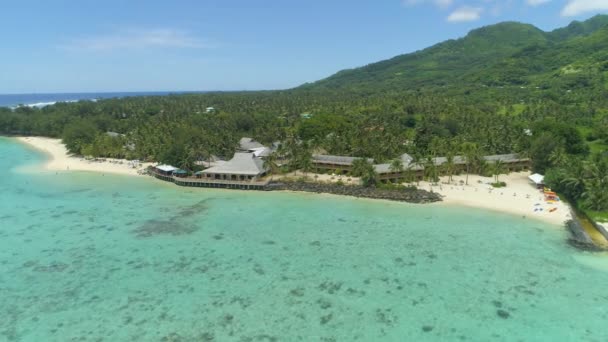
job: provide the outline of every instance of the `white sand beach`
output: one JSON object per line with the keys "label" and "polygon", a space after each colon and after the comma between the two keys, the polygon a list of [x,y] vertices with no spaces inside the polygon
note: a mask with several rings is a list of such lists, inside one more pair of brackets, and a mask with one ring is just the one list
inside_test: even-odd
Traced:
{"label": "white sand beach", "polygon": [[136,165],[128,160],[105,158],[101,161],[90,161],[83,158],[70,155],[65,146],[60,139],[49,138],[45,137],[18,137],[17,140],[29,146],[47,154],[49,158],[47,162],[41,166],[29,167],[20,170],[26,172],[59,172],[82,171],[138,176],[138,171],[147,167],[151,163],[139,163]]}
{"label": "white sand beach", "polygon": [[[503,181],[508,185],[504,188],[493,188],[490,184],[495,180],[491,177],[484,177],[476,175],[469,175],[469,185],[465,185],[466,175],[452,176],[452,183],[448,185],[448,177],[441,177],[440,182],[434,185],[428,182],[420,182],[419,189],[433,191],[443,196],[443,202],[439,202],[432,205],[455,205],[479,208],[503,212],[527,218],[541,220],[548,223],[563,226],[563,223],[571,218],[570,205],[561,201],[550,205],[544,201],[544,196],[541,191],[536,189],[528,180],[529,172],[520,172],[500,176],[498,181]],[[340,180],[346,184],[358,184],[359,179],[355,177],[308,173],[308,179],[323,182],[336,182]],[[274,176],[274,179],[289,178],[296,179],[305,175],[301,172]],[[551,213],[551,208],[558,208]]]}
{"label": "white sand beach", "polygon": [[[466,176],[462,175],[454,176],[451,184],[447,183],[447,177],[442,177],[439,183],[433,184],[426,182],[420,182],[419,188],[436,192],[444,196],[443,201],[433,205],[456,205],[480,208],[504,212],[528,218],[541,220],[552,224],[561,225],[570,218],[570,209],[567,203],[561,202],[550,204],[546,203],[542,193],[531,185],[528,180],[529,171],[505,175],[501,175],[499,180],[507,183],[507,187],[494,189],[491,185],[493,178],[474,175],[470,175],[468,185],[464,184]],[[24,172],[59,172],[82,171],[127,175],[138,175],[138,171],[146,167],[152,163],[140,163],[138,167],[134,167],[128,160],[110,159],[106,158],[105,161],[88,161],[83,158],[70,155],[60,139],[41,137],[18,137],[19,141],[43,152],[49,156],[49,160],[41,167],[28,167]],[[306,175],[312,180],[328,182],[336,182],[341,179],[345,184],[355,184],[359,182],[356,177],[320,175],[310,173]],[[291,177],[295,178],[304,176],[300,171],[296,174],[280,175],[273,176],[275,180],[285,177]],[[558,208],[551,213],[551,208]]]}
{"label": "white sand beach", "polygon": [[[528,181],[529,172],[520,172],[500,176],[498,181],[503,181],[508,185],[504,188],[494,188],[489,184],[493,182],[493,178],[474,175],[470,175],[468,185],[464,184],[466,175],[454,176],[451,184],[447,184],[447,177],[442,177],[439,183],[434,185],[427,182],[421,182],[419,188],[436,192],[444,196],[443,202],[437,205],[448,205],[452,204],[480,208],[505,212],[532,219],[538,219],[552,224],[561,225],[571,217],[570,208],[568,204],[562,201],[551,204],[545,202],[543,194]],[[549,210],[556,208],[553,212]]]}

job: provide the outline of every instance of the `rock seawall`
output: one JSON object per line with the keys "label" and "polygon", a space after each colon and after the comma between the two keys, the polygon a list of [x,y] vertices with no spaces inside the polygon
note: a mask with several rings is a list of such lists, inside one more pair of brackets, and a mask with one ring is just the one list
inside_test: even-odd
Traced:
{"label": "rock seawall", "polygon": [[608,231],[604,225],[600,224],[593,220],[591,220],[592,223],[597,230],[603,235],[606,240],[608,240]]}
{"label": "rock seawall", "polygon": [[567,240],[571,245],[575,247],[583,250],[594,251],[598,251],[602,250],[593,241],[589,235],[582,226],[582,224],[576,215],[572,215],[573,219],[566,222],[566,226],[571,234],[571,237]]}
{"label": "rock seawall", "polygon": [[442,197],[437,193],[430,192],[425,190],[413,189],[384,189],[371,187],[318,183],[298,182],[278,182],[267,185],[268,190],[281,190],[331,194],[363,198],[378,199],[414,203],[430,203],[442,201]]}

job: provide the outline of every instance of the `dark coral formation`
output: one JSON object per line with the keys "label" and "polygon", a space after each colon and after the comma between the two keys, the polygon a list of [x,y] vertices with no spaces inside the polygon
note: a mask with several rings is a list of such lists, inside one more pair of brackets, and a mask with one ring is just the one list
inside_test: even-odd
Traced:
{"label": "dark coral formation", "polygon": [[145,238],[154,236],[159,235],[169,235],[176,236],[192,234],[198,230],[199,228],[192,224],[188,224],[175,221],[149,220],[144,222],[141,226],[137,228],[132,231],[138,238]]}
{"label": "dark coral formation", "polygon": [[416,189],[405,189],[393,190],[370,187],[344,185],[302,182],[286,182],[284,183],[273,183],[268,186],[268,190],[283,190],[331,194],[364,198],[379,199],[415,203],[429,203],[442,201],[441,195],[428,191]]}
{"label": "dark coral formation", "polygon": [[[160,219],[146,220],[141,226],[131,231],[139,238],[145,238],[160,235],[167,235],[178,236],[191,234],[195,232],[199,229],[195,224],[184,222],[187,219],[201,214],[208,210],[208,206],[207,202],[211,199],[205,199],[191,206],[185,207],[183,208],[175,215],[166,220]],[[224,236],[220,237],[215,239],[220,239]]]}
{"label": "dark coral formation", "polygon": [[502,318],[503,319],[508,319],[510,317],[510,313],[508,311],[501,309],[500,309],[496,311],[498,317]]}
{"label": "dark coral formation", "polygon": [[52,263],[54,264],[46,265],[39,265],[33,268],[34,271],[39,272],[48,273],[63,272],[68,266],[67,264],[59,263]]}

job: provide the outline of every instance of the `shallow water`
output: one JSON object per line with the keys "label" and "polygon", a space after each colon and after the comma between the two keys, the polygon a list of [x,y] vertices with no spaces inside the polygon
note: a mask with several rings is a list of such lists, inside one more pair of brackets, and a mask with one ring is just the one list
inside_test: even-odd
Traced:
{"label": "shallow water", "polygon": [[502,341],[608,341],[608,260],[605,255],[584,254],[567,246],[565,229],[518,217],[459,207],[409,205],[308,194],[272,193],[185,189],[150,179],[78,173],[19,174],[20,165],[39,163],[44,157],[9,140],[0,138],[0,165],[5,172],[0,185],[0,341],[59,341],[82,340],[127,341],[424,341],[429,340]]}

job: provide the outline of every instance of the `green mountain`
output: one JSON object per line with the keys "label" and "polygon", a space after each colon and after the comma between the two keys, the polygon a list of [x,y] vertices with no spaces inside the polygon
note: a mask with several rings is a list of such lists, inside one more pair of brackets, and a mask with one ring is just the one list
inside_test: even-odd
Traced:
{"label": "green mountain", "polygon": [[414,90],[438,90],[457,93],[490,87],[531,87],[543,89],[564,89],[573,90],[579,87],[605,88],[605,79],[608,68],[608,15],[598,15],[584,22],[573,22],[569,26],[549,32],[545,32],[531,25],[515,22],[505,22],[473,30],[466,37],[455,40],[449,40],[423,50],[399,56],[359,68],[341,71],[325,79],[298,87],[304,90],[347,90],[364,92]]}
{"label": "green mountain", "polygon": [[586,36],[593,33],[604,26],[608,25],[608,16],[604,15],[597,15],[584,22],[574,21],[566,27],[555,30],[547,34],[550,38],[557,41],[579,36]]}

